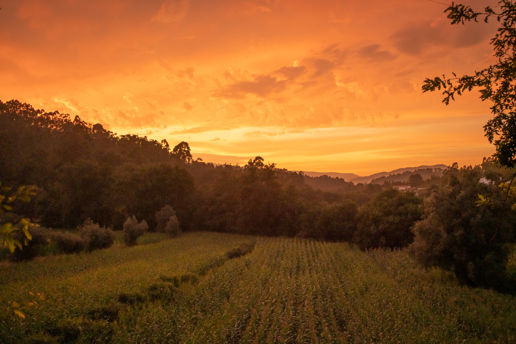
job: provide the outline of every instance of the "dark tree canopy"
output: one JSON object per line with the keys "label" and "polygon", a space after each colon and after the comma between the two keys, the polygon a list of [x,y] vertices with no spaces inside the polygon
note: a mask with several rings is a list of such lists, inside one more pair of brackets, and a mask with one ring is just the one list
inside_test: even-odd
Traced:
{"label": "dark tree canopy", "polygon": [[[424,210],[424,219],[414,226],[415,240],[409,249],[414,257],[425,266],[437,266],[455,273],[459,280],[469,285],[504,289],[509,248],[515,237],[514,227],[516,213],[505,200],[504,191],[491,180],[499,180],[501,175],[494,170],[488,174],[489,166],[480,166],[459,169],[452,167],[444,175],[442,185],[432,191],[431,195],[425,199]],[[481,204],[478,195],[489,196],[489,201]],[[480,182],[484,175],[485,182]]]}
{"label": "dark tree canopy", "polygon": [[445,10],[448,14],[448,18],[452,20],[452,24],[463,24],[467,21],[477,21],[482,17],[486,23],[494,16],[500,24],[497,33],[491,41],[496,59],[496,63],[472,74],[458,77],[453,72],[454,78],[448,78],[444,75],[433,79],[426,79],[422,88],[423,92],[441,90],[444,97],[443,102],[448,105],[450,100],[454,100],[455,94],[460,96],[463,92],[478,88],[481,94],[479,99],[490,100],[492,104],[491,111],[493,116],[484,127],[485,135],[496,148],[495,158],[504,166],[513,167],[516,163],[516,53],[515,49],[516,37],[516,3],[511,0],[500,0],[495,8],[488,6],[481,12],[477,12],[469,6],[454,3]]}
{"label": "dark tree canopy", "polygon": [[424,181],[422,176],[418,173],[416,173],[409,176],[408,182],[411,187],[417,187],[423,184]]}
{"label": "dark tree canopy", "polygon": [[192,157],[189,145],[186,141],[182,141],[174,147],[172,153],[178,157],[181,161],[186,162],[190,162],[192,161]]}

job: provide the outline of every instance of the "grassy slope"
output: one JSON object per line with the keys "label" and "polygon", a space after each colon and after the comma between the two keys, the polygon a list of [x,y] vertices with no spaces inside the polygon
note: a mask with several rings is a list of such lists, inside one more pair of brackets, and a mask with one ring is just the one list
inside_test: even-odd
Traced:
{"label": "grassy slope", "polygon": [[[374,342],[393,343],[397,342],[442,343],[460,342],[477,343],[497,342],[507,343],[516,341],[516,299],[490,291],[461,287],[449,276],[437,270],[424,271],[416,267],[403,252],[376,251],[363,253],[345,244],[325,243],[299,239],[259,238],[253,252],[241,258],[229,260],[221,259],[228,250],[253,238],[211,233],[190,233],[180,238],[131,248],[120,247],[84,255],[50,257],[26,264],[3,266],[0,270],[0,305],[6,305],[8,301],[22,302],[27,318],[22,320],[11,314],[0,315],[0,342],[13,342],[15,338],[26,340],[37,332],[63,339],[63,329],[79,329],[78,341],[90,342],[100,338],[114,342],[257,343],[269,342],[314,343]],[[172,298],[146,302],[134,307],[120,306],[116,297],[121,293],[143,293],[163,275],[169,276],[205,271],[197,284],[183,284]],[[121,309],[116,322],[86,321],[88,311],[103,305]],[[29,291],[45,294],[45,301],[30,295]],[[38,304],[28,307],[26,302],[37,299]]]}

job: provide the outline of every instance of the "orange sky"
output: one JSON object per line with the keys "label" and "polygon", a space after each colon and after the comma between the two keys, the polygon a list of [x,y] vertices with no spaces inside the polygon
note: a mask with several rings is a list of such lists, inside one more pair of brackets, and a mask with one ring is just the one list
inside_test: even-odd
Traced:
{"label": "orange sky", "polygon": [[[289,170],[349,172],[365,175],[402,167],[442,163],[477,164],[495,151],[483,135],[483,126],[490,117],[489,104],[479,101],[477,90],[446,107],[440,94],[421,94],[421,88],[424,78],[454,72],[460,75],[481,69],[494,62],[489,41],[496,31],[496,24],[473,23],[465,26],[451,26],[443,12],[445,5],[426,0],[145,0],[0,0],[0,100],[17,99],[48,111],[59,110],[92,123],[99,123],[119,134],[140,134],[159,140],[166,138],[172,146],[181,141],[189,142],[194,157],[217,163],[243,163],[256,155]],[[475,5],[479,9],[496,1],[468,1],[461,3]]]}

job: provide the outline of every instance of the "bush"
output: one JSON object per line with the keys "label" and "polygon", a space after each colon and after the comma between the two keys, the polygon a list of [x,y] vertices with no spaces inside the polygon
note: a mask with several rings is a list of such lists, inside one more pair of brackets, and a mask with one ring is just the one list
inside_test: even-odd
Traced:
{"label": "bush", "polygon": [[101,227],[97,224],[93,223],[92,219],[88,219],[80,229],[81,235],[86,242],[86,247],[89,252],[94,250],[108,248],[113,245],[115,236],[114,232],[110,229],[105,228]]}
{"label": "bush", "polygon": [[118,320],[119,313],[120,311],[120,307],[116,304],[110,304],[106,306],[102,306],[91,310],[87,313],[88,318],[89,318],[96,321],[101,320],[107,321],[108,322],[112,322]]}
{"label": "bush", "polygon": [[181,232],[180,226],[178,218],[174,215],[175,216],[171,216],[165,227],[165,233],[166,233],[174,237],[178,236]]}
{"label": "bush", "polygon": [[128,246],[132,246],[136,245],[137,238],[144,234],[148,229],[147,222],[144,220],[139,223],[134,215],[132,217],[128,217],[123,226],[123,234],[122,238],[125,245]]}
{"label": "bush", "polygon": [[145,296],[140,293],[136,292],[138,293],[123,293],[118,296],[118,302],[128,305],[133,306],[145,303],[147,301],[146,300]]}
{"label": "bush", "polygon": [[157,222],[156,232],[166,232],[166,228],[169,221],[172,216],[176,216],[176,214],[174,210],[171,206],[167,205],[165,205],[162,209],[155,213],[156,222]]}
{"label": "bush", "polygon": [[67,233],[55,232],[51,234],[51,239],[55,244],[60,252],[68,254],[78,253],[84,250],[86,246],[86,242],[84,238],[79,235],[73,233],[65,232]]}
{"label": "bush", "polygon": [[232,259],[241,257],[253,251],[255,243],[251,243],[245,243],[238,246],[226,252],[225,254],[228,259]]}
{"label": "bush", "polygon": [[[10,259],[11,261],[16,262],[30,260],[34,258],[42,253],[42,248],[48,245],[50,240],[49,239],[48,229],[34,225],[29,225],[29,231],[32,237],[32,239],[27,242],[27,245],[24,245],[22,249],[16,247],[15,251],[11,254]],[[19,233],[15,233],[15,239],[23,243],[22,235]]]}

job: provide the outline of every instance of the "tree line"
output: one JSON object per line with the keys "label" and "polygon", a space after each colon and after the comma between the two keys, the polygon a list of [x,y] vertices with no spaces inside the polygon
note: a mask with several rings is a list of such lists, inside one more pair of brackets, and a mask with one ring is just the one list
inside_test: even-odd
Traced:
{"label": "tree line", "polygon": [[[123,232],[128,245],[135,245],[137,236],[146,230],[162,232],[173,214],[175,218],[171,232],[202,230],[254,235],[304,237],[322,240],[347,241],[365,250],[376,248],[408,248],[415,258],[426,266],[437,265],[455,272],[462,281],[471,285],[506,288],[506,267],[516,221],[513,210],[498,182],[509,171],[498,168],[492,161],[485,161],[482,166],[463,168],[452,166],[439,177],[422,180],[421,176],[414,178],[425,190],[422,195],[395,190],[388,184],[353,184],[342,179],[325,176],[315,178],[282,169],[258,156],[249,160],[246,165],[217,165],[193,159],[188,143],[182,141],[172,149],[165,140],[159,142],[134,135],[118,135],[106,130],[99,124],[91,125],[76,117],[73,121],[68,115],[55,112],[49,113],[14,100],[4,103],[0,101],[0,182],[12,186],[35,185],[33,202],[16,204],[10,213],[2,215],[0,222],[5,223],[17,216],[30,219],[44,228],[82,229],[82,233],[97,233],[101,227]],[[490,200],[478,205],[479,195],[483,195]],[[93,234],[86,234],[83,239],[88,243]],[[77,239],[69,243],[75,245],[81,241]],[[480,183],[482,177],[488,182]]]}

